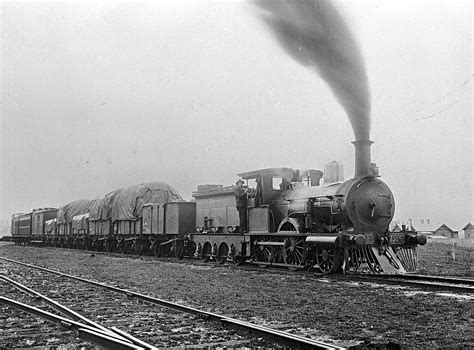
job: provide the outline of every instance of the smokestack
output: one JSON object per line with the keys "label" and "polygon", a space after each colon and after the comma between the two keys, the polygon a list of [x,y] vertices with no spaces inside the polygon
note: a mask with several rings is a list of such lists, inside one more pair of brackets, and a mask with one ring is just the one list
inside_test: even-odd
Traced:
{"label": "smokestack", "polygon": [[370,148],[373,143],[374,142],[369,140],[365,141],[356,140],[352,142],[355,147],[355,178],[371,175],[371,159]]}

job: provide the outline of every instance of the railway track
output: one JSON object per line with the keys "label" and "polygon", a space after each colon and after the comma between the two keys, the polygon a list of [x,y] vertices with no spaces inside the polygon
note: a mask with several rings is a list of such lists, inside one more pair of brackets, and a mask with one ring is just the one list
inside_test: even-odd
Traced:
{"label": "railway track", "polygon": [[[73,282],[74,288],[68,292],[79,294],[78,289],[80,285],[91,285],[107,290],[112,302],[116,302],[117,297],[112,297],[118,293],[126,297],[127,304],[137,301],[144,302],[176,311],[175,313],[188,315],[184,323],[202,321],[198,328],[203,330],[202,320],[211,321],[214,328],[224,328],[218,330],[217,336],[220,340],[227,338],[232,341],[232,336],[239,334],[238,342],[226,344],[234,347],[238,344],[248,343],[248,337],[261,337],[266,339],[268,343],[262,345],[275,347],[281,345],[304,349],[342,349],[341,347],[262,326],[194,308],[145,295],[136,292],[70,275],[57,271],[6,258],[0,257],[4,261],[60,277]],[[82,332],[82,336],[97,343],[107,346],[111,340],[98,339],[96,334],[90,329],[80,325],[72,327],[77,330],[86,329],[87,333]],[[145,317],[149,317],[151,325],[161,322],[150,314],[150,309],[147,305],[144,312],[140,312],[138,305],[128,305],[133,312],[138,312],[143,323]],[[89,305],[87,311],[97,311],[104,308],[104,302],[103,297],[98,305]],[[23,307],[9,298],[1,297],[0,302],[18,307]],[[107,322],[110,323],[117,319],[109,309]],[[117,332],[116,326],[115,337],[120,338],[124,337],[130,339],[125,332]],[[160,343],[156,338],[160,347],[183,345],[177,344]],[[82,298],[75,298],[73,304],[77,306],[79,301],[88,299],[84,295]],[[160,314],[168,318],[173,314],[170,310]],[[123,308],[124,302],[119,300],[118,309]],[[71,325],[76,321],[67,322],[63,320],[58,322]],[[216,335],[215,331],[207,330],[207,334]],[[184,328],[189,325],[184,326],[182,319],[178,323]],[[207,341],[208,345],[213,343],[212,337]],[[47,278],[42,278],[43,286]],[[199,339],[201,345],[204,339]],[[236,334],[235,329],[241,332]],[[247,338],[242,338],[243,333]],[[116,346],[108,346],[112,349]],[[125,313],[121,312],[122,318]],[[135,345],[140,347],[140,343]],[[232,330],[228,335],[229,329]],[[52,282],[48,281],[46,285]],[[197,344],[188,344],[195,346]]]}
{"label": "railway track", "polygon": [[[360,275],[362,274],[334,275],[327,275],[316,272],[310,272],[303,270],[288,270],[283,268],[266,266],[264,269],[256,264],[245,264],[240,266],[234,265],[234,268],[256,271],[270,270],[274,273],[289,274],[293,275],[297,274],[314,276],[316,278],[329,278],[335,280],[344,280],[381,283],[395,285],[409,286],[432,289],[439,290],[448,290],[456,292],[461,292],[474,293],[474,280],[466,278],[446,277],[442,276],[409,274],[404,275],[388,274],[382,274],[378,275],[372,274]],[[222,265],[220,262],[192,260],[193,264],[201,264],[205,266],[212,264]],[[173,257],[153,258],[156,259],[163,259],[174,260],[183,263],[190,260],[183,260]],[[99,252],[99,254],[111,254]],[[122,256],[118,252],[116,256]],[[135,255],[126,255],[130,257]]]}
{"label": "railway track", "polygon": [[423,275],[384,275],[339,275],[331,276],[330,279],[341,280],[346,280],[364,282],[374,282],[394,285],[409,286],[435,290],[448,290],[453,292],[466,293],[474,293],[474,280],[470,279],[450,277]]}
{"label": "railway track", "polygon": [[[235,265],[230,262],[234,268],[256,271],[255,270],[261,271],[266,269],[283,274],[301,274],[313,276],[317,278],[326,277],[338,280],[345,280],[382,283],[386,284],[408,286],[440,290],[447,290],[455,292],[465,292],[470,293],[474,292],[474,280],[465,278],[448,277],[429,275],[419,275],[413,274],[399,275],[385,274],[375,275],[371,274],[363,275],[352,274],[346,275],[326,275],[315,272],[308,273],[304,270],[288,270],[281,268],[268,266],[264,269],[256,264],[246,264],[239,266]],[[160,260],[170,260],[181,263],[186,263],[190,261],[195,264],[206,266],[214,264],[221,265],[221,262],[194,260],[187,259],[183,260],[173,257],[148,257],[148,258]],[[101,254],[119,257],[126,255],[123,253],[114,253],[90,251],[94,254]],[[138,259],[142,259],[147,257],[130,254],[126,254],[127,257],[134,257]]]}

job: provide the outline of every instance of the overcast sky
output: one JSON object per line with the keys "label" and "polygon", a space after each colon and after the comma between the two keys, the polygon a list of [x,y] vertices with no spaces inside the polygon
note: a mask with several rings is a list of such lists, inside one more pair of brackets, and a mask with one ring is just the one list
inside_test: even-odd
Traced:
{"label": "overcast sky", "polygon": [[[108,1],[100,3],[2,2],[1,207],[1,219],[7,220],[13,212],[28,211],[35,207],[60,206],[76,199],[100,197],[115,189],[149,181],[164,181],[175,187],[187,200],[199,184],[210,183],[233,184],[239,172],[268,167],[323,168],[331,159],[344,163],[346,179],[354,174],[353,132],[345,112],[322,79],[311,70],[294,61],[281,47],[262,20],[262,10],[250,2],[224,1],[168,1],[122,4]],[[336,2],[358,42],[366,65],[372,104],[371,127],[372,157],[396,198],[396,220],[429,218],[459,230],[469,221],[474,222],[472,66],[472,6],[470,1],[353,1]]]}

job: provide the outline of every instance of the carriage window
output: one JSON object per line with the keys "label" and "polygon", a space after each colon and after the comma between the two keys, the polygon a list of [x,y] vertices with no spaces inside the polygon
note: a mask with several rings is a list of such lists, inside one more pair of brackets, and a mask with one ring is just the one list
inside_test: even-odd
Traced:
{"label": "carriage window", "polygon": [[275,176],[273,177],[272,178],[272,184],[273,190],[280,190],[282,189],[282,185],[283,181],[282,177]]}

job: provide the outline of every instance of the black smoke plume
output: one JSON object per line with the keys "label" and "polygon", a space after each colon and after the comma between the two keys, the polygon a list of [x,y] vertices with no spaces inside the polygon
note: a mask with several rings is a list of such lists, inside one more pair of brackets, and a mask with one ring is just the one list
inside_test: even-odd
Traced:
{"label": "black smoke plume", "polygon": [[328,1],[293,0],[289,1],[275,0],[256,0],[255,4],[266,11],[263,15],[263,19],[270,27],[286,51],[297,61],[303,65],[314,69],[328,84],[348,115],[353,129],[356,140],[370,140],[370,96],[367,77],[362,56],[357,43],[343,19],[334,6]]}

